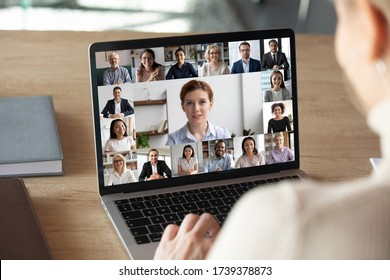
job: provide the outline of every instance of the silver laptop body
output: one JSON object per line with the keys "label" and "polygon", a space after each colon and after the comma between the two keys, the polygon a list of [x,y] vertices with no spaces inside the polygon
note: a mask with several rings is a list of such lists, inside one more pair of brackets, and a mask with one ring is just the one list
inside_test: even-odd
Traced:
{"label": "silver laptop body", "polygon": [[[295,39],[293,31],[288,29],[210,34],[92,43],[89,49],[90,68],[98,187],[103,206],[132,259],[151,259],[158,244],[161,229],[171,222],[181,224],[163,211],[177,209],[170,201],[181,201],[180,195],[186,195],[188,201],[183,212],[176,214],[181,217],[188,212],[200,213],[209,209],[228,209],[224,206],[191,210],[194,205],[205,205],[197,201],[198,197],[209,197],[207,204],[222,200],[218,197],[212,199],[210,194],[218,196],[214,190],[221,190],[226,194],[232,192],[245,192],[249,189],[282,179],[292,179],[304,177],[304,173],[299,168],[298,108]],[[212,89],[214,96],[212,108],[208,113],[209,133],[213,125],[229,132],[229,136],[202,141],[189,141],[191,134],[185,140],[174,133],[186,128],[190,120],[184,111],[179,94],[185,85],[193,80],[207,83]],[[270,51],[269,40],[276,40],[279,52],[274,62],[278,64],[285,90],[274,94],[275,101],[266,96],[271,89],[271,77],[275,70],[268,67],[266,61]],[[142,55],[146,49],[153,51],[155,61],[164,72],[160,80],[144,81],[139,72],[143,60]],[[159,153],[159,160],[164,162],[171,172],[162,172],[163,179],[153,180],[144,180],[149,161],[148,152],[155,148]],[[212,45],[211,52],[219,52],[220,61],[228,68],[223,75],[203,76],[207,61],[205,54]],[[196,174],[179,176],[179,167],[186,145],[191,145],[198,170]],[[232,159],[231,168],[213,172],[210,158],[217,155],[218,140],[223,140],[225,145],[224,157]],[[251,163],[238,164],[243,156],[243,142],[250,136],[255,142],[261,164]],[[184,78],[174,71],[176,62],[175,53],[179,49],[185,53],[186,61],[199,77],[192,76],[191,71],[183,71]],[[131,182],[116,182],[123,179],[113,170],[120,158],[117,154],[124,156],[124,165],[132,172]],[[114,117],[113,95],[116,87],[120,87],[122,100],[127,101],[119,117]],[[126,131],[126,144],[112,137],[113,123],[123,123]],[[274,155],[275,137],[282,134],[284,148],[289,150],[287,157]],[[250,50],[250,57],[257,61],[249,62],[248,73],[241,73],[247,65],[243,63],[239,44]],[[283,108],[283,119],[286,127],[279,131],[280,124],[273,125],[275,107]],[[113,52],[118,55],[122,72],[115,72],[109,64]],[[142,208],[157,203],[157,210]],[[168,138],[175,139],[175,144],[169,145]],[[161,211],[164,217],[162,222],[157,216]],[[225,219],[229,213],[225,213],[218,218]],[[130,81],[123,78],[127,71]],[[148,222],[140,227],[137,222]],[[154,226],[155,221],[162,224]],[[238,191],[238,186],[245,186]]]}

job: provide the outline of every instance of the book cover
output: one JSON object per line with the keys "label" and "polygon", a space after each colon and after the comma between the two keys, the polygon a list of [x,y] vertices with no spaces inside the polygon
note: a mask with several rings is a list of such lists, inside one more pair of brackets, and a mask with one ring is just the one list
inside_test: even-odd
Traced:
{"label": "book cover", "polygon": [[0,180],[0,225],[1,223],[0,232],[0,258],[3,260],[43,260],[52,258],[51,253],[36,216],[29,199],[23,180],[19,178],[4,178]]}
{"label": "book cover", "polygon": [[27,97],[0,98],[0,128],[1,132],[0,143],[0,177],[11,176],[28,176],[59,175],[63,174],[62,163],[63,156],[57,127],[53,103],[51,96],[31,96]]}

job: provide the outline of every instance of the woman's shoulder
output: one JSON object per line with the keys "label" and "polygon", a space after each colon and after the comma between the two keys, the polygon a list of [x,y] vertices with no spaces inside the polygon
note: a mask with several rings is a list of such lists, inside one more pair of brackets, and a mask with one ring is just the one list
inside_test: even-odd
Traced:
{"label": "woman's shoulder", "polygon": [[230,70],[228,66],[222,61],[220,63],[220,70],[221,68],[223,72],[224,72],[228,71],[230,74]]}
{"label": "woman's shoulder", "polygon": [[213,124],[209,122],[209,126],[215,131],[217,138],[230,138],[230,134],[227,128]]}
{"label": "woman's shoulder", "polygon": [[245,155],[241,155],[237,160],[236,162],[239,163],[243,162],[245,159],[245,157],[248,157]]}
{"label": "woman's shoulder", "polygon": [[116,172],[115,168],[111,168],[113,169],[110,169],[109,174],[109,178],[111,178],[111,180],[114,176]]}
{"label": "woman's shoulder", "polygon": [[291,153],[293,152],[289,147],[285,146],[283,146],[283,149],[288,152],[292,152]]}
{"label": "woman's shoulder", "polygon": [[117,139],[115,138],[109,138],[106,143],[109,144],[111,144],[117,142]]}
{"label": "woman's shoulder", "polygon": [[186,161],[187,160],[183,157],[179,157],[178,162],[179,165],[183,165]]}
{"label": "woman's shoulder", "polygon": [[165,70],[165,67],[161,64],[156,62],[156,64],[151,67],[155,70],[158,69],[161,71]]}
{"label": "woman's shoulder", "polygon": [[177,130],[169,134],[168,137],[167,145],[179,144],[181,138],[183,138],[185,134],[186,136],[187,130],[186,128],[187,126],[188,125],[184,125],[184,126]]}
{"label": "woman's shoulder", "polygon": [[219,63],[219,67],[222,68],[226,68],[227,66],[224,61],[220,61]]}
{"label": "woman's shoulder", "polygon": [[235,168],[241,168],[242,166],[242,156],[243,158],[242,154],[239,158],[238,157],[236,161],[235,159]]}
{"label": "woman's shoulder", "polygon": [[259,151],[258,150],[257,154],[253,155],[259,160],[260,160],[265,157],[264,156],[264,155]]}
{"label": "woman's shoulder", "polygon": [[123,170],[123,172],[131,175],[134,175],[133,171],[129,168],[127,168]]}

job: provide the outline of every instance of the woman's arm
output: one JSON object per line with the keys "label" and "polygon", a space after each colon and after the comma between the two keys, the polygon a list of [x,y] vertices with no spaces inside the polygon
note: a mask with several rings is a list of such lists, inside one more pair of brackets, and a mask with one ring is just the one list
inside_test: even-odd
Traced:
{"label": "woman's arm", "polygon": [[207,70],[207,63],[204,63],[201,68],[200,70],[199,77],[204,77],[208,75]]}
{"label": "woman's arm", "polygon": [[179,176],[181,176],[185,175],[182,169],[181,165],[181,161],[179,158],[178,165],[178,172]]}
{"label": "woman's arm", "polygon": [[168,72],[165,78],[167,80],[174,79],[173,72],[173,68],[178,64],[173,64],[175,65],[172,65],[168,71]]}
{"label": "woman's arm", "polygon": [[165,80],[165,67],[163,66],[159,66],[158,69],[158,73],[157,80]]}
{"label": "woman's arm", "polygon": [[230,74],[230,71],[228,66],[227,66],[222,62],[220,63],[223,63],[224,67],[223,65],[224,68],[222,73],[223,75],[228,74]]}
{"label": "woman's arm", "polygon": [[195,163],[194,165],[194,169],[192,173],[193,174],[197,174],[198,172],[198,163]]}
{"label": "woman's arm", "polygon": [[285,88],[282,90],[283,100],[288,100],[292,99],[291,95],[288,89]]}
{"label": "woman's arm", "polygon": [[136,81],[137,83],[142,82],[142,72],[141,68],[137,68],[136,73]]}
{"label": "woman's arm", "polygon": [[266,90],[264,94],[264,102],[272,102],[272,98],[271,100],[272,95],[272,91],[270,90]]}
{"label": "woman's arm", "polygon": [[129,182],[136,182],[136,179],[134,174],[131,169],[127,169],[129,170],[130,178]]}
{"label": "woman's arm", "polygon": [[113,185],[113,172],[116,172],[114,170],[110,172],[107,182],[107,186],[109,186]]}
{"label": "woman's arm", "polygon": [[271,133],[272,131],[272,127],[271,123],[272,119],[270,119],[268,123],[268,126],[267,133]]}
{"label": "woman's arm", "polygon": [[287,148],[288,150],[288,159],[292,161],[295,159],[294,153],[291,149]]}
{"label": "woman's arm", "polygon": [[236,168],[241,168],[241,160],[242,156],[239,158],[238,158],[235,164],[235,168],[238,169]]}
{"label": "woman's arm", "polygon": [[288,117],[284,117],[286,118],[287,125],[286,123],[287,129],[287,131],[291,131],[291,127],[289,118]]}
{"label": "woman's arm", "polygon": [[260,165],[264,165],[265,163],[265,159],[262,153],[260,152],[258,152],[258,154],[260,158]]}
{"label": "woman's arm", "polygon": [[188,67],[189,67],[190,77],[198,77],[198,73],[197,72],[191,63],[186,62]]}

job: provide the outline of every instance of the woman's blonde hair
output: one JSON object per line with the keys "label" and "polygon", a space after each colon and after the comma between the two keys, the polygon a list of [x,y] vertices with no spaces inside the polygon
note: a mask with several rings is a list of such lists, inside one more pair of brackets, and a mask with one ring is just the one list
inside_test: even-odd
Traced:
{"label": "woman's blonde hair", "polygon": [[215,48],[219,50],[218,51],[221,55],[221,50],[219,46],[214,44],[210,45],[209,45],[206,50],[205,55],[205,60],[206,58],[207,62],[210,62],[210,53],[211,49]]}
{"label": "woman's blonde hair", "polygon": [[113,165],[114,170],[117,171],[116,168],[115,164],[114,163],[115,160],[118,159],[123,160],[123,171],[125,171],[127,169],[126,164],[126,158],[121,154],[115,154],[112,159]]}

